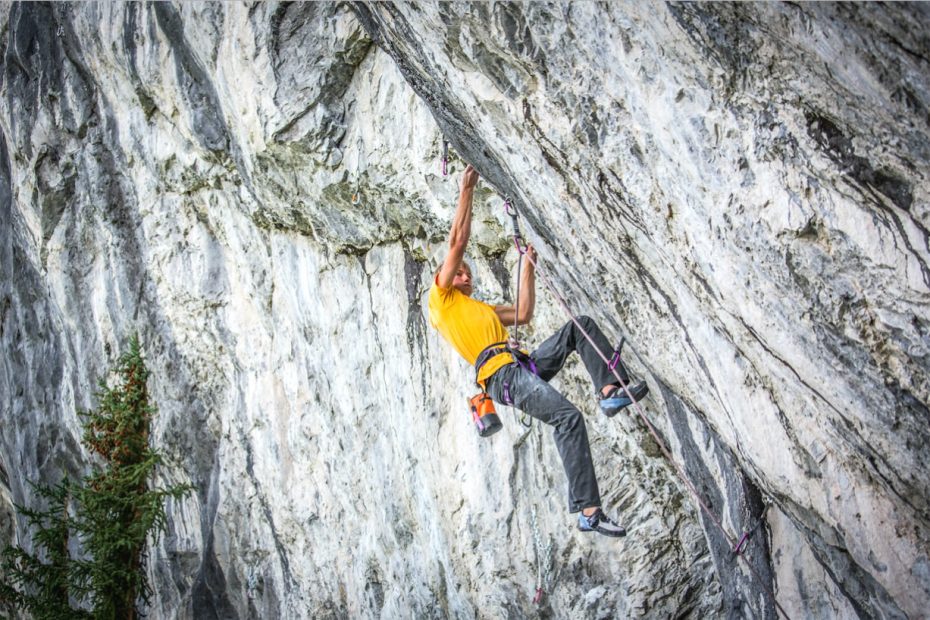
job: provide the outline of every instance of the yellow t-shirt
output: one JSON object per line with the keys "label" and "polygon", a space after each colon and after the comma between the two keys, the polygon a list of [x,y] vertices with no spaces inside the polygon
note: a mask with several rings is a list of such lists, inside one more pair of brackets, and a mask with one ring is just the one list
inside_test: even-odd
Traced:
{"label": "yellow t-shirt", "polygon": [[[467,362],[473,366],[482,350],[492,344],[507,341],[509,335],[491,305],[471,298],[452,287],[443,290],[435,279],[429,294],[429,315],[431,324],[453,347]],[[515,361],[510,353],[503,352],[493,357],[483,365],[477,378],[478,383],[484,387],[484,381],[500,368]]]}

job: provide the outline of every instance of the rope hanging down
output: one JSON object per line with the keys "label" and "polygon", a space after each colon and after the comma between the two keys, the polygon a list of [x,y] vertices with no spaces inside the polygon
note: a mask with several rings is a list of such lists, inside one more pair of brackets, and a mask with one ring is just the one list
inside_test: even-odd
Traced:
{"label": "rope hanging down", "polygon": [[708,506],[663,442],[652,424],[645,415],[641,406],[633,397],[627,385],[616,370],[618,356],[612,355],[610,359],[600,349],[571,310],[568,304],[533,258],[520,243],[522,239],[517,223],[518,213],[516,208],[509,199],[504,202],[506,213],[512,218],[514,227],[514,238],[521,260],[525,256],[533,266],[538,277],[553,295],[559,304],[602,360],[608,367],[626,396],[630,399],[637,413],[644,423],[665,457],[674,467],[678,476],[683,482],[705,513],[720,531],[737,557],[742,559],[760,585],[771,598],[775,606],[785,618],[791,620],[789,616],[778,602],[773,592],[740,550],[758,524],[742,536],[745,540],[736,542],[723,525],[719,517]]}
{"label": "rope hanging down", "polygon": [[549,591],[550,583],[553,544],[550,537],[547,543],[544,547],[538,526],[536,508],[533,507],[531,513],[531,524],[534,544],[537,562],[537,577],[535,594],[533,600],[533,604],[542,604],[545,594]]}
{"label": "rope hanging down", "polygon": [[[520,347],[519,334],[519,319],[520,297],[521,271],[523,258],[527,251],[526,245],[520,245],[523,240],[519,227],[516,210],[512,205],[509,199],[505,199],[505,211],[511,217],[514,232],[513,239],[518,252],[518,258],[516,274],[515,300],[514,307],[514,322],[508,345],[511,349],[518,350]],[[525,413],[521,412],[519,419],[522,425],[527,428],[532,428],[532,419],[528,417]],[[511,410],[515,409],[511,403]]]}
{"label": "rope hanging down", "polygon": [[516,210],[508,199],[504,201],[505,211],[512,219],[513,231],[513,238],[518,254],[514,311],[514,322],[509,345],[513,348],[519,348],[520,343],[518,334],[519,324],[519,308],[520,296],[521,270],[523,258],[527,250],[526,246],[520,244],[523,240],[519,227]]}

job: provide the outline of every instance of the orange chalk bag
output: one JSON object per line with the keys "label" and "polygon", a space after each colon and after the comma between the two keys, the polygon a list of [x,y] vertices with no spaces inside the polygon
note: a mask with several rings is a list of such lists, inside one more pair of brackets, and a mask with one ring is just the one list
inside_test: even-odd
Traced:
{"label": "orange chalk bag", "polygon": [[469,403],[472,418],[480,437],[487,437],[497,432],[502,428],[502,424],[496,412],[493,401],[487,393],[483,391],[470,398]]}

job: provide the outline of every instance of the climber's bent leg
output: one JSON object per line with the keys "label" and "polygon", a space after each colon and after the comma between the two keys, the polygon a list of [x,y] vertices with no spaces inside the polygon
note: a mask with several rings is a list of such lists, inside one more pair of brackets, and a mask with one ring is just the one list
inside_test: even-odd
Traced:
{"label": "climber's bent leg", "polygon": [[[531,355],[542,379],[549,382],[564,366],[567,356],[577,350],[596,390],[600,390],[606,385],[616,383],[616,378],[574,321],[569,321],[559,330],[539,346]],[[576,319],[608,360],[613,352],[613,348],[595,321],[588,316],[581,316]],[[624,383],[629,383],[629,377],[623,363],[618,363],[616,369]]]}

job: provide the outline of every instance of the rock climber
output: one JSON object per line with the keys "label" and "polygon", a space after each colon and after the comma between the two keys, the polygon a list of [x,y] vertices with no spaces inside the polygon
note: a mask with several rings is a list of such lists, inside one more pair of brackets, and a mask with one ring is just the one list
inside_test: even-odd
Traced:
{"label": "rock climber", "polygon": [[[532,259],[521,276],[518,306],[487,304],[472,298],[473,280],[471,271],[464,257],[471,230],[473,193],[479,178],[477,171],[469,164],[461,177],[458,203],[449,234],[449,249],[428,294],[430,323],[456,351],[476,368],[477,382],[496,402],[513,405],[534,418],[554,427],[554,437],[568,481],[569,511],[578,514],[578,529],[616,537],[625,535],[626,530],[603,512],[585,422],[579,410],[548,383],[559,371],[572,351],[578,352],[598,392],[602,412],[610,418],[632,402],[575,324],[571,320],[530,354],[505,346],[509,337],[504,324],[527,324],[534,314],[536,250],[529,244],[526,250]],[[579,322],[603,352],[611,350],[607,338],[589,317],[580,317]],[[629,387],[630,394],[637,402],[649,392],[645,381]],[[618,373],[625,383],[629,383],[627,370],[618,363]]]}

